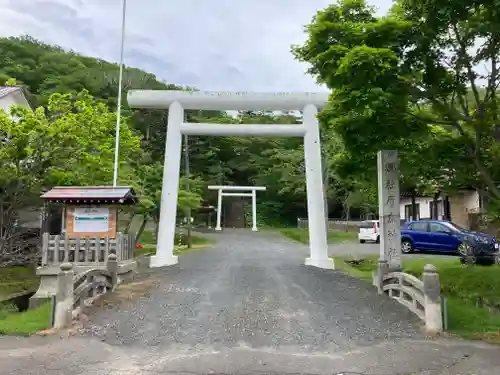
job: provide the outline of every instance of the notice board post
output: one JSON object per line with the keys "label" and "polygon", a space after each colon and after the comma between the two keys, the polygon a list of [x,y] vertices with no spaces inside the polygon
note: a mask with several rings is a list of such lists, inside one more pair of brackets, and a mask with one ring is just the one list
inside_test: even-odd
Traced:
{"label": "notice board post", "polygon": [[125,233],[120,230],[118,213],[121,207],[138,204],[138,200],[132,187],[116,187],[88,186],[84,187],[61,186],[50,189],[41,196],[45,203],[45,212],[56,212],[56,210],[51,211],[50,206],[63,206],[62,219],[60,210],[57,214],[62,223],[59,230],[54,233],[50,230],[42,230],[41,263],[36,272],[40,277],[40,284],[37,291],[30,299],[30,306],[35,306],[55,294],[57,289],[57,279],[62,263],[71,263],[76,274],[100,267],[106,270],[108,257],[112,253],[116,254],[118,262],[118,271],[119,278],[133,271],[137,265],[134,259],[135,239],[135,233]]}
{"label": "notice board post", "polygon": [[[49,242],[43,245],[42,263],[58,264],[62,262],[99,262],[103,255],[104,248],[117,254],[120,260],[130,259],[133,255],[133,248],[135,244],[135,236],[131,233],[124,233],[119,229],[118,211],[124,206],[134,205],[138,203],[135,193],[131,187],[110,187],[92,186],[80,187],[53,187],[40,197],[46,202],[59,204],[63,206],[63,217],[60,234],[53,234],[43,233],[43,239]],[[86,246],[85,255],[81,252]]]}
{"label": "notice board post", "polygon": [[116,238],[117,233],[118,211],[118,207],[114,205],[67,205],[65,208],[65,226],[64,231],[70,238],[81,237],[103,237]]}

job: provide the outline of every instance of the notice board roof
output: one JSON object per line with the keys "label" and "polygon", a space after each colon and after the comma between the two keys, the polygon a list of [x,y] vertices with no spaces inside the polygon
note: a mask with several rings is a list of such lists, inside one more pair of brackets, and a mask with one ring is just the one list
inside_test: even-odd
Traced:
{"label": "notice board roof", "polygon": [[131,187],[127,186],[110,187],[106,186],[87,186],[83,187],[65,186],[57,186],[48,191],[41,196],[42,199],[61,203],[80,204],[115,204],[128,205],[137,203],[138,199],[134,191]]}

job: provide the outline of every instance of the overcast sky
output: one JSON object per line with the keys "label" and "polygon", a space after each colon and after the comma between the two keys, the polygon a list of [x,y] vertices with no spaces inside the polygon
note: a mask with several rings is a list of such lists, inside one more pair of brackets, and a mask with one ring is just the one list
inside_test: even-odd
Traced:
{"label": "overcast sky", "polygon": [[[169,83],[194,86],[203,90],[268,91],[311,91],[326,90],[317,86],[311,77],[305,75],[306,66],[294,61],[290,51],[290,45],[304,40],[303,26],[309,22],[316,11],[327,6],[332,1],[326,0],[127,0],[127,22],[125,56],[125,63],[156,74],[159,78]],[[83,54],[118,62],[120,45],[121,9],[122,0],[0,0],[0,36],[30,35],[47,43],[56,44]],[[391,4],[391,0],[371,0],[381,13],[385,13]]]}

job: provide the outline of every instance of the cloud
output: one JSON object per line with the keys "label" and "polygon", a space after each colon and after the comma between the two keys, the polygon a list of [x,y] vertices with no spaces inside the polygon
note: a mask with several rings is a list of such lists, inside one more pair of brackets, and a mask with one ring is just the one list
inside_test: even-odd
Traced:
{"label": "cloud", "polygon": [[[290,45],[304,41],[303,26],[309,22],[316,11],[327,6],[331,0],[185,0],[181,1],[127,0],[127,15],[125,63],[154,73],[161,79],[169,83],[194,86],[208,90],[264,91],[309,91],[326,90],[317,86],[311,77],[305,74],[306,66],[295,61],[290,52]],[[0,36],[15,36],[28,34],[47,43],[55,44],[88,55],[118,62],[120,52],[121,0],[0,0]],[[371,1],[384,12],[390,5],[390,0]]]}

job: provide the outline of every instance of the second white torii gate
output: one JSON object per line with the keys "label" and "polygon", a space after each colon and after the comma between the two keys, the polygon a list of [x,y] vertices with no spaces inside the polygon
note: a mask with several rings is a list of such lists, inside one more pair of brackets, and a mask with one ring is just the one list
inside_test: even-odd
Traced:
{"label": "second white torii gate", "polygon": [[[221,222],[222,200],[224,196],[252,196],[252,231],[258,231],[257,226],[257,222],[256,218],[257,214],[256,209],[256,191],[265,191],[267,187],[261,186],[208,186],[208,190],[218,190],[217,218],[217,221],[215,231],[222,231]],[[224,192],[224,190],[229,191],[234,191],[232,192]],[[252,191],[249,194],[248,191]]]}

